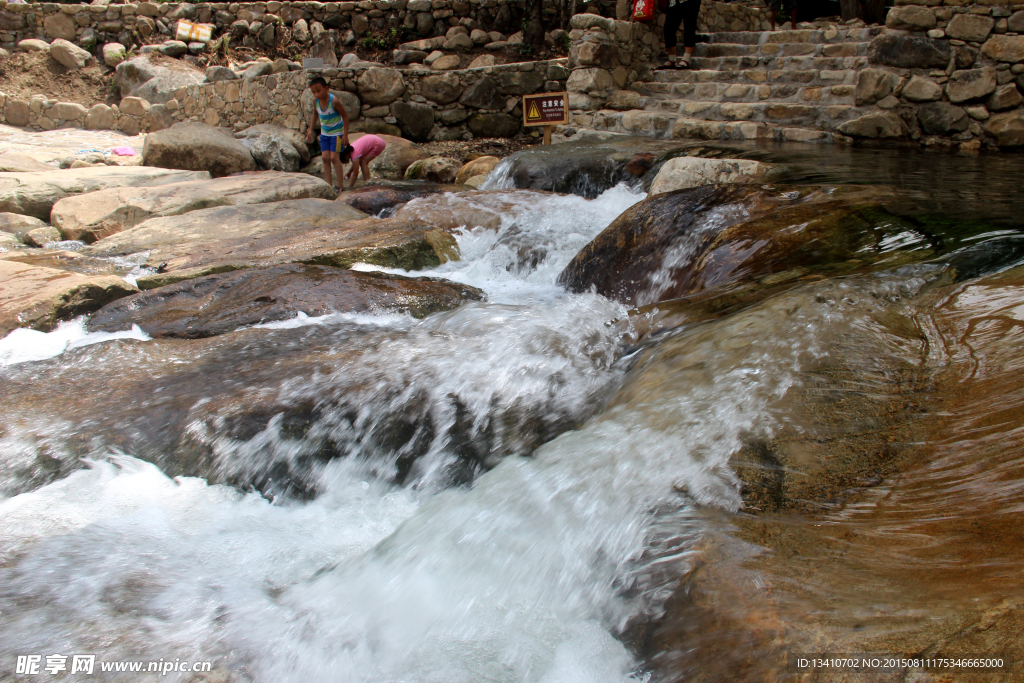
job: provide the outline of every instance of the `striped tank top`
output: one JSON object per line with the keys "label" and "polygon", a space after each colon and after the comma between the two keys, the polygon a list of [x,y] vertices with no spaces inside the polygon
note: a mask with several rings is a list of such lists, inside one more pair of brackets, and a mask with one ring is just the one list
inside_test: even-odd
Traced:
{"label": "striped tank top", "polygon": [[329,96],[328,106],[326,111],[320,108],[320,104],[319,100],[314,100],[315,105],[320,121],[322,136],[339,136],[343,134],[344,130],[343,120],[341,116],[334,108],[334,96],[332,92]]}

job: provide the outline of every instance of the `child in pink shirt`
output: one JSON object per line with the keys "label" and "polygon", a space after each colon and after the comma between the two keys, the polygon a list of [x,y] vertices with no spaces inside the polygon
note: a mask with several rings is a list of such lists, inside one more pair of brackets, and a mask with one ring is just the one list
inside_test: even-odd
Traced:
{"label": "child in pink shirt", "polygon": [[346,177],[351,181],[349,187],[353,186],[358,178],[359,170],[362,169],[364,181],[368,181],[370,177],[368,164],[383,152],[387,143],[380,137],[370,134],[365,134],[344,149],[339,156],[343,164],[352,161],[352,167]]}

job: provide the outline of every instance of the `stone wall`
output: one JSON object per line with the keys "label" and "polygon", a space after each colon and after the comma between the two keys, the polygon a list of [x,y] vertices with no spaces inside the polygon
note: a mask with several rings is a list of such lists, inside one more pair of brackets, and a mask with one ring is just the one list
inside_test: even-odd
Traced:
{"label": "stone wall", "polygon": [[572,16],[570,23],[570,50],[568,65],[571,73],[567,82],[570,109],[587,111],[601,109],[613,91],[622,91],[637,80],[649,78],[660,48],[657,26],[626,20],[614,20],[590,14]]}
{"label": "stone wall", "polygon": [[[0,0],[0,46],[9,49],[25,38],[69,40],[91,50],[104,43],[118,42],[126,46],[150,43],[171,35],[179,18],[215,25],[214,35],[230,34],[235,42],[245,45],[273,45],[289,39],[300,43],[316,42],[322,33],[334,31],[336,44],[351,45],[365,34],[403,28],[421,38],[442,36],[453,26],[510,33],[520,31],[525,0],[364,0],[357,2],[278,1],[247,3],[191,3],[65,4],[38,2],[12,4]],[[767,10],[741,4],[703,1],[698,26],[701,31],[761,30],[768,27]],[[590,3],[596,10],[628,20],[629,3],[625,0]],[[553,3],[546,11],[554,13]],[[663,26],[664,15],[657,19]]]}
{"label": "stone wall", "polygon": [[903,0],[886,15],[887,30],[872,41],[869,50],[870,67],[857,74],[856,105],[872,108],[864,117],[847,123],[839,130],[854,137],[914,139],[928,145],[957,145],[966,150],[988,147],[1024,147],[1024,4],[965,4],[958,0],[930,0],[930,5],[910,4]]}
{"label": "stone wall", "polygon": [[314,77],[322,74],[343,101],[354,129],[387,130],[384,126],[395,126],[404,136],[416,141],[467,139],[475,137],[508,137],[520,132],[522,117],[520,101],[523,94],[564,90],[568,74],[564,59],[439,72],[423,68],[400,69],[362,65],[346,68],[286,72],[247,79],[227,80],[179,88],[166,104],[153,104],[136,97],[125,97],[118,106],[96,105],[89,110],[82,105],[52,101],[39,94],[26,102],[0,96],[0,122],[44,130],[66,127],[121,130],[131,135],[162,129],[176,122],[191,120],[240,130],[255,124],[272,123],[305,133],[314,104],[307,83]]}
{"label": "stone wall", "polygon": [[261,43],[272,45],[291,38],[301,43],[315,41],[322,32],[335,31],[338,43],[351,45],[364,34],[402,27],[416,32],[421,37],[443,36],[451,26],[460,25],[490,31],[516,32],[520,29],[524,0],[363,0],[359,2],[312,2],[302,1],[239,3],[141,3],[76,5],[37,2],[13,4],[0,0],[0,47],[11,49],[20,40],[30,38],[71,40],[90,50],[107,42],[118,42],[126,46],[156,42],[172,34],[179,18],[215,25],[215,37],[229,32],[242,45]]}
{"label": "stone wall", "polygon": [[313,77],[321,74],[339,94],[348,112],[359,112],[352,119],[353,127],[368,129],[385,124],[399,127],[403,136],[416,141],[467,139],[475,137],[510,137],[518,132],[522,123],[521,97],[526,94],[564,90],[568,72],[562,59],[440,72],[427,69],[401,70],[377,66],[313,70],[276,74],[245,81],[225,81],[188,87],[176,119],[202,121],[211,125],[230,126],[237,130],[260,123],[275,123],[304,133],[313,110],[313,100],[306,83]]}

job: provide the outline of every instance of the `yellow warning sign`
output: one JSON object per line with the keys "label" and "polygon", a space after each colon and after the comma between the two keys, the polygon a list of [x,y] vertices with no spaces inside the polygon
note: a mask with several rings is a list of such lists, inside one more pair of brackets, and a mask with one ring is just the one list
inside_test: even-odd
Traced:
{"label": "yellow warning sign", "polygon": [[567,105],[567,93],[563,92],[547,93],[528,95],[523,97],[524,126],[550,126],[567,123],[568,116]]}

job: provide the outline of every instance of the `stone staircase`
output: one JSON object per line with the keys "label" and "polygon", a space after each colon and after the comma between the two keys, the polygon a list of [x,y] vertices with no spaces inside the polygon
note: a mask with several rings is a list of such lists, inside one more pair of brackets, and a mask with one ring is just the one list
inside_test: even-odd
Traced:
{"label": "stone staircase", "polygon": [[840,124],[864,114],[864,109],[856,107],[854,95],[858,71],[868,65],[867,51],[871,39],[882,31],[881,27],[853,28],[831,26],[824,30],[806,29],[757,32],[724,32],[711,34],[695,47],[690,70],[655,71],[651,80],[634,82],[630,92],[614,92],[603,111],[575,113],[574,122],[595,129],[663,138],[738,139],[773,139],[781,141],[834,141],[838,136],[837,129]]}

